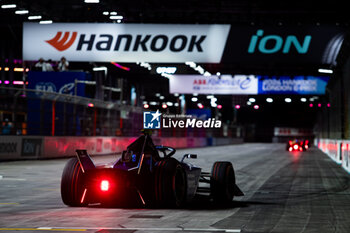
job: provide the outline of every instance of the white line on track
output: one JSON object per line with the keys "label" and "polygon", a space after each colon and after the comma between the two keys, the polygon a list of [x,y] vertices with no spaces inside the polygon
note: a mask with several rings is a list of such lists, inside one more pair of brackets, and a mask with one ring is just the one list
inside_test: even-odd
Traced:
{"label": "white line on track", "polygon": [[[221,232],[236,233],[240,233],[242,229],[230,229],[210,228],[183,228],[179,227],[169,228],[156,228],[136,227],[101,227],[97,228],[87,227],[65,227],[63,228],[76,229],[96,230],[125,230],[144,231],[162,231],[160,232],[168,231],[180,231],[209,232]],[[44,228],[53,229],[62,229],[62,227],[46,227]],[[45,227],[40,227],[43,228]]]}

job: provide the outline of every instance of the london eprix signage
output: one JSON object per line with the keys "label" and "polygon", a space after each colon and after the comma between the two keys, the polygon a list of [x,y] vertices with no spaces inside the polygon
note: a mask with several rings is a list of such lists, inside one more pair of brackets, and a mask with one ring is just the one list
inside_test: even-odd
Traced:
{"label": "london eprix signage", "polygon": [[328,77],[303,76],[296,76],[292,77],[288,76],[281,76],[277,77],[271,76],[258,76],[259,81],[258,84],[258,94],[288,94],[311,95],[324,95],[325,93],[327,84],[330,78]]}
{"label": "london eprix signage", "polygon": [[200,94],[232,95],[242,95],[249,94],[247,95],[264,94],[288,94],[311,95],[324,95],[327,84],[330,78],[325,76],[324,77],[316,76],[265,76],[243,75],[238,75],[230,76],[232,75],[211,76],[207,77],[200,75],[172,75],[169,79],[170,93],[191,94],[195,93]]}
{"label": "london eprix signage", "polygon": [[253,75],[221,75],[220,77],[215,75],[209,76],[208,77],[200,75],[173,75],[169,78],[170,88],[170,93],[175,93],[190,94],[194,93],[203,94],[234,94],[238,95],[241,94],[258,94],[258,79]]}
{"label": "london eprix signage", "polygon": [[24,23],[23,28],[23,60],[37,60],[41,57],[57,60],[64,56],[71,61],[93,61],[108,62],[112,61],[125,62],[147,61],[148,62],[181,62],[190,61],[208,63],[219,63],[223,53],[227,38],[230,29],[230,25],[186,25],[152,24],[121,24],[89,23],[56,23],[48,25],[41,25],[37,23]]}

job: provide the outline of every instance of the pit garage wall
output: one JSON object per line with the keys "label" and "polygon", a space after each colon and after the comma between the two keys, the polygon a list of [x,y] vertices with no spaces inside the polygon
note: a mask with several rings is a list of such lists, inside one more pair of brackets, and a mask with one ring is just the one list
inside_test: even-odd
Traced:
{"label": "pit garage wall", "polygon": [[[65,157],[69,157],[75,155],[75,149],[87,149],[88,153],[92,155],[102,155],[119,153],[126,149],[129,144],[137,138],[135,137],[57,137],[23,136],[0,136],[0,160],[42,159]],[[209,146],[224,145],[239,143],[243,143],[243,139],[239,138],[194,138],[190,137],[186,138],[168,137],[161,138],[157,137],[153,137],[154,144],[168,146],[176,148],[189,148]]]}

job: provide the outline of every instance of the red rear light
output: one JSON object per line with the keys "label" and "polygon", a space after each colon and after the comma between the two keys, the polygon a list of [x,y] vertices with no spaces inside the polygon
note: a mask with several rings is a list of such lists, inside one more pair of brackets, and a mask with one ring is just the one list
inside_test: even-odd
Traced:
{"label": "red rear light", "polygon": [[110,186],[109,181],[107,180],[102,180],[101,183],[100,187],[101,191],[108,191]]}
{"label": "red rear light", "polygon": [[292,141],[289,141],[289,145],[292,145]]}
{"label": "red rear light", "polygon": [[295,145],[293,146],[294,150],[298,150],[298,145]]}
{"label": "red rear light", "polygon": [[289,151],[292,151],[293,150],[292,147],[289,147]]}
{"label": "red rear light", "polygon": [[308,149],[308,145],[306,143],[305,148],[306,149]]}

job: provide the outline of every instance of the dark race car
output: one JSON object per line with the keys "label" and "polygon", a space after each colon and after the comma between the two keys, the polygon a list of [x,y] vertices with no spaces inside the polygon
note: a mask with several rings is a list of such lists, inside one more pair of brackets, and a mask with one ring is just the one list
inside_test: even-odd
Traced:
{"label": "dark race car", "polygon": [[286,150],[291,152],[292,151],[305,151],[309,149],[309,140],[296,139],[294,140],[289,140],[287,143]]}
{"label": "dark race car", "polygon": [[196,194],[203,193],[207,193],[213,201],[222,204],[231,202],[234,196],[240,196],[244,195],[235,182],[235,174],[231,162],[214,162],[211,173],[207,172],[202,172],[202,169],[184,161],[186,158],[194,159],[198,156],[194,154],[185,154],[180,162],[171,156],[177,151],[173,148],[164,146],[155,146],[150,136],[146,134],[141,136],[128,146],[120,158],[115,163],[96,166],[91,159],[85,150],[77,150],[77,157],[69,160],[66,165],[63,171],[61,183],[61,196],[64,203],[69,206],[85,206],[98,203],[104,206],[131,206],[156,207],[181,207],[195,199]]}

